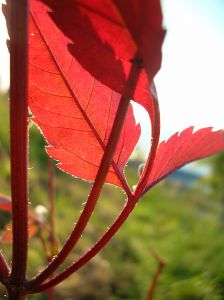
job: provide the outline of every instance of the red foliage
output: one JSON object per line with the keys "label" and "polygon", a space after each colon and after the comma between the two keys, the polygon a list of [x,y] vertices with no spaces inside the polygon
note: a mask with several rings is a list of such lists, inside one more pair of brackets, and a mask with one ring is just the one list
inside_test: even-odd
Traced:
{"label": "red foliage", "polygon": [[[36,234],[39,229],[39,224],[35,216],[30,214],[29,217],[28,230],[28,234],[29,238],[31,238]],[[12,222],[10,222],[5,225],[4,230],[1,236],[1,241],[4,243],[11,243],[13,239],[12,226]]]}
{"label": "red foliage", "polygon": [[[76,83],[72,82],[69,87],[66,77],[62,74],[58,65],[53,59],[42,37],[33,22],[31,20],[30,27],[31,33],[30,42],[30,96],[29,105],[31,110],[35,117],[34,122],[38,124],[50,145],[46,151],[55,159],[60,161],[59,167],[63,170],[71,174],[85,179],[94,181],[106,145],[110,134],[120,99],[120,95],[93,78],[86,71],[82,70]],[[138,140],[140,133],[140,126],[135,123],[132,106],[130,106],[127,116],[114,157],[112,165],[110,168],[106,181],[122,187],[122,184],[119,178],[123,177],[122,171]],[[76,71],[71,67],[72,75]],[[70,80],[74,80],[73,76]]]}
{"label": "red foliage", "polygon": [[11,212],[12,208],[12,205],[10,197],[6,196],[2,194],[0,194],[0,210]]}
{"label": "red foliage", "polygon": [[[33,237],[37,232],[38,231],[40,226],[42,226],[41,222],[39,220],[33,213],[29,212],[28,228],[29,234],[29,238]],[[0,238],[2,242],[7,243],[11,243],[12,241],[12,223],[10,220],[10,222],[6,224]],[[9,212],[10,214],[12,211],[12,205],[11,198],[5,195],[1,194],[0,195],[0,210]]]}
{"label": "red foliage", "polygon": [[[88,86],[92,86],[92,78],[90,74],[96,79],[112,89],[125,96],[127,95],[143,105],[148,111],[152,111],[153,103],[151,95],[148,86],[161,65],[161,47],[164,36],[164,31],[161,27],[162,21],[161,11],[159,1],[137,0],[127,2],[123,1],[100,0],[90,1],[81,0],[77,1],[73,1],[31,0],[31,14],[46,44],[61,72],[68,84],[79,97],[80,93],[76,83],[78,78],[80,85],[83,81],[87,87],[84,91],[82,85],[80,89],[88,95],[88,90]],[[139,75],[138,84],[134,81],[127,86],[127,80],[134,60],[142,70]],[[52,39],[52,32],[55,37]]]}
{"label": "red foliage", "polygon": [[179,133],[176,133],[170,137],[167,141],[163,141],[158,147],[156,156],[154,161],[152,170],[148,179],[146,191],[151,187],[168,175],[184,165],[190,162],[209,156],[216,154],[224,149],[224,130],[212,131],[212,128],[204,128],[197,131],[193,133],[193,127],[190,127]]}
{"label": "red foliage", "polygon": [[[132,97],[146,108],[151,117],[153,127],[155,121],[154,102],[149,88],[149,82],[144,67],[139,76],[138,84],[132,81],[127,84],[127,79],[134,59],[137,63],[144,58],[147,72],[152,65],[152,75],[160,68],[161,54],[161,48],[164,32],[161,28],[161,14],[159,2],[148,8],[149,1],[134,1],[126,13],[124,4],[120,3],[116,5],[111,1],[104,2],[100,1],[65,1],[61,2],[45,0],[40,1],[32,0],[31,4],[30,41],[30,96],[29,105],[35,117],[34,121],[38,124],[50,145],[47,151],[55,159],[60,161],[59,167],[71,174],[89,180],[94,180],[108,140],[121,96],[118,92]],[[135,125],[132,109],[130,109],[112,162],[106,181],[121,186],[122,171],[139,138],[140,128]],[[137,38],[137,29],[130,25],[129,14],[135,19],[139,33],[142,39]],[[148,15],[143,14],[147,24],[141,24],[143,11],[148,11]],[[149,62],[147,52],[151,54]],[[52,32],[54,32],[54,37],[52,40]],[[136,58],[137,48],[139,53]],[[148,18],[153,15],[157,17]]]}
{"label": "red foliage", "polygon": [[[0,209],[12,211],[13,219],[13,258],[11,280],[16,287],[8,290],[13,294],[24,290],[28,294],[42,291],[59,283],[90,260],[112,237],[127,218],[144,192],[173,171],[187,163],[216,153],[224,149],[224,131],[212,132],[210,128],[204,128],[192,134],[193,128],[185,129],[182,133],[173,135],[169,140],[158,145],[160,129],[159,110],[153,79],[161,64],[161,48],[165,33],[162,27],[162,14],[159,0],[66,0],[62,1],[52,0],[30,0],[29,75],[29,106],[34,116],[33,120],[40,128],[49,144],[47,148],[48,154],[58,161],[61,169],[71,174],[94,182],[86,204],[71,234],[62,248],[44,270],[24,285],[27,255],[28,221],[28,200],[26,180],[27,176],[27,93],[27,28],[26,17],[28,5],[24,1],[24,7],[15,2],[3,7],[7,19],[12,16],[11,21],[7,20],[10,35],[11,67],[11,131],[12,191],[12,208],[10,200],[0,195]],[[125,189],[128,200],[117,219],[92,248],[64,271],[52,277],[52,275],[66,258],[79,239],[94,209],[104,182],[111,183]],[[139,138],[140,126],[135,121],[132,107],[129,102],[132,99],[142,105],[148,113],[151,121],[151,130],[152,144],[147,162],[135,191],[132,193],[124,177],[123,170]],[[29,236],[35,234],[38,222],[30,215]],[[0,254],[0,276],[8,272],[8,266]],[[7,242],[12,238],[9,230],[2,238]],[[18,15],[18,24],[13,22]],[[18,165],[23,172],[17,172]],[[17,147],[22,140],[22,147]]]}

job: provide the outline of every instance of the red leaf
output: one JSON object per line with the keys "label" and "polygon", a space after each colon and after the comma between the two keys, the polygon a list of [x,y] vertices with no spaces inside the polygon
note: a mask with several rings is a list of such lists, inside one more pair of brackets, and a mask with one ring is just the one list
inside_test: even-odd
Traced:
{"label": "red leaf", "polygon": [[12,208],[11,199],[9,197],[2,194],[0,194],[0,210],[11,212]]}
{"label": "red leaf", "polygon": [[[29,212],[29,238],[33,237],[36,233],[38,230],[39,226],[41,226],[41,224],[38,219],[33,213]],[[0,210],[6,211],[11,213],[12,209],[12,207],[11,198],[2,194],[0,194]],[[12,241],[12,224],[10,221],[9,223],[5,225],[5,228],[1,236],[1,240],[6,243],[11,243]]]}
{"label": "red leaf", "polygon": [[151,79],[153,78],[160,68],[161,64],[161,49],[165,33],[165,31],[162,27],[162,14],[161,10],[160,1],[156,0],[128,0],[130,1],[122,0],[116,0],[112,1],[117,4],[116,5],[124,19],[127,26],[138,48],[140,55],[143,59],[143,64],[148,74]]}
{"label": "red leaf", "polygon": [[[141,72],[136,89],[136,80],[127,87],[127,79],[137,52],[137,65],[142,61],[147,70],[153,65],[151,75],[155,73],[159,67],[161,59],[161,44],[165,33],[161,28],[162,17],[158,0],[148,6],[153,1],[132,1],[132,6],[110,1],[73,1],[31,0],[31,14],[34,22],[31,22],[30,51],[30,109],[35,116],[34,120],[40,127],[51,146],[47,151],[52,157],[60,161],[60,168],[74,175],[90,180],[94,180],[113,122],[121,95],[116,92],[133,97],[145,107],[150,115],[153,128],[155,123],[154,101],[149,88],[149,81],[144,68]],[[116,185],[121,186],[122,171],[138,139],[140,131],[140,127],[135,125],[132,109],[130,109],[114,158],[113,167],[109,170],[107,181]],[[136,22],[136,28],[129,24],[127,9]],[[146,57],[148,51],[151,56],[148,61]],[[141,15],[147,7],[147,13]],[[137,32],[141,38],[137,38]]]}
{"label": "red leaf", "polygon": [[212,131],[212,128],[204,128],[197,131],[193,133],[193,127],[189,127],[180,133],[176,133],[167,140],[162,142],[158,147],[156,156],[151,173],[148,179],[147,187],[145,191],[168,175],[184,165],[193,161],[210,156],[224,150],[224,130]]}
{"label": "red leaf", "polygon": [[[2,4],[2,11],[5,17],[7,28],[9,37],[10,35],[10,20],[9,15],[11,3],[9,0],[6,0],[6,4]],[[10,50],[9,48],[10,44],[8,39],[6,42],[8,49],[9,50]]]}
{"label": "red leaf", "polygon": [[[10,222],[6,224],[1,236],[1,241],[5,243],[11,243],[12,241],[13,236],[12,233],[12,222]],[[36,234],[38,230],[40,225],[39,224],[37,221],[37,219],[32,217],[32,215],[29,215],[28,231],[29,237],[30,238],[31,238]]]}
{"label": "red leaf", "polygon": [[[128,1],[96,0],[92,1],[82,0],[75,1],[67,0],[62,1],[44,0],[39,1],[31,0],[31,13],[47,45],[59,67],[61,72],[65,77],[68,84],[72,88],[77,80],[82,80],[86,70],[95,78],[115,91],[123,95],[127,95],[144,106],[149,113],[153,124],[154,122],[153,100],[149,89],[149,85],[153,77],[160,67],[161,59],[161,47],[164,36],[164,32],[161,27],[162,19],[160,5],[158,0],[137,0]],[[150,77],[149,79],[146,72],[143,68],[140,73],[137,86],[135,81],[127,86],[127,81],[133,61],[145,67]],[[92,86],[90,77],[84,81],[86,86]]]}
{"label": "red leaf", "polygon": [[[35,117],[34,120],[40,127],[43,133],[50,145],[47,150],[52,157],[60,161],[60,168],[73,175],[89,180],[94,180],[109,136],[117,109],[121,96],[96,80],[77,63],[72,57],[65,53],[67,46],[64,42],[64,37],[61,33],[61,44],[57,46],[57,51],[63,52],[58,62],[54,57],[54,47],[51,49],[52,35],[54,40],[56,34],[53,26],[48,36],[44,38],[32,20],[30,21],[30,94],[29,105],[31,110]],[[122,171],[138,140],[140,133],[140,126],[135,123],[132,106],[130,106],[123,130],[114,157],[112,165],[108,173],[106,182],[114,184],[118,186],[122,186],[123,175]],[[49,27],[46,23],[42,28]],[[66,60],[69,59],[69,68]]]}

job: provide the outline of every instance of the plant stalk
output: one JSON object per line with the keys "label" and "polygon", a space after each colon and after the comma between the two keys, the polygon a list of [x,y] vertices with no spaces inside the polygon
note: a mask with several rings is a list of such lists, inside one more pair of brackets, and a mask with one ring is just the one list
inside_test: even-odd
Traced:
{"label": "plant stalk", "polygon": [[133,199],[130,199],[126,204],[118,217],[112,225],[102,237],[98,240],[94,246],[79,259],[70,266],[67,269],[48,280],[47,282],[42,284],[38,287],[32,286],[31,287],[28,291],[31,295],[32,294],[44,291],[56,285],[64,280],[68,277],[73,273],[79,269],[94,257],[111,239],[114,236],[121,226],[126,220],[134,208],[136,203]]}
{"label": "plant stalk", "polygon": [[[72,90],[69,83],[68,84],[67,80],[61,70],[61,69],[58,64],[57,60],[55,60],[55,57],[51,54],[52,60],[54,61],[56,66],[57,66],[59,72],[64,79],[65,83],[75,102],[82,114],[90,128],[94,131],[96,138],[97,139],[99,144],[105,152],[105,146],[102,140],[96,131],[93,125],[89,119],[90,118],[86,117],[86,113],[82,106],[81,106],[79,102],[76,98],[76,96]],[[124,177],[122,173],[114,161],[112,160],[111,164],[113,167],[115,172],[122,184],[123,188],[129,197],[132,193],[131,190]],[[32,16],[32,12],[30,12],[30,13],[32,17],[33,21],[37,27],[41,36],[44,38],[38,25],[35,20],[36,19]]]}
{"label": "plant stalk", "polygon": [[19,290],[13,288],[9,288],[8,291],[8,299],[13,300],[24,300],[26,299],[26,295],[23,293],[20,292],[22,291],[17,291]]}
{"label": "plant stalk", "polygon": [[152,167],[152,163],[155,156],[159,140],[160,124],[160,118],[159,107],[157,98],[154,97],[154,116],[155,114],[154,124],[152,124],[152,128],[154,128],[152,131],[152,144],[149,156],[144,173],[139,183],[138,188],[133,196],[129,194],[128,201],[118,217],[112,225],[107,231],[97,242],[94,246],[79,259],[70,266],[67,269],[48,280],[46,283],[41,284],[39,288],[34,289],[31,293],[41,292],[47,289],[56,285],[64,280],[68,277],[73,273],[79,269],[95,256],[110,240],[115,234],[128,217],[134,208],[140,196],[141,196],[140,191],[143,192],[149,175]]}
{"label": "plant stalk", "polygon": [[50,208],[49,212],[50,218],[50,238],[49,236],[51,248],[51,253],[52,257],[55,255],[58,250],[56,237],[55,234],[55,195],[54,176],[54,167],[53,160],[50,158],[48,158],[49,179],[49,200]]}
{"label": "plant stalk", "polygon": [[54,288],[53,287],[49,289],[48,290],[47,292],[48,296],[48,300],[54,300],[55,299]]}
{"label": "plant stalk", "polygon": [[[153,107],[154,111],[154,118],[152,121],[151,128],[152,126],[151,137],[152,143],[150,151],[141,177],[139,181],[135,190],[134,195],[135,199],[139,199],[143,194],[147,184],[148,178],[151,172],[155,158],[157,149],[159,144],[160,130],[160,112],[158,100],[156,93],[157,92],[152,92],[152,94],[154,105]],[[152,82],[153,87],[151,88],[155,89],[154,85]]]}
{"label": "plant stalk", "polygon": [[151,283],[147,292],[147,294],[145,300],[152,300],[155,293],[156,287],[157,287],[159,278],[163,270],[167,263],[167,262],[160,258],[156,252],[152,250],[151,251],[151,252],[154,257],[157,261],[158,263],[157,268],[153,276]]}
{"label": "plant stalk", "polygon": [[[55,230],[55,192],[54,173],[54,166],[53,161],[49,156],[48,159],[49,179],[49,192],[50,212],[50,235],[49,240],[50,238],[51,253],[51,257],[48,256],[47,258],[49,263],[52,258],[57,253],[58,249],[58,244],[56,239]],[[49,289],[48,289],[47,293],[48,297],[48,300],[55,300],[54,289],[53,287]]]}
{"label": "plant stalk", "polygon": [[10,22],[10,126],[11,156],[11,185],[12,207],[13,237],[12,269],[10,277],[11,284],[16,287],[16,291],[13,289],[9,290],[9,299],[25,299],[24,296],[18,295],[18,290],[22,288],[25,280],[27,263],[28,233],[28,181],[27,177],[28,161],[28,107],[27,103],[28,95],[28,0],[11,1]]}
{"label": "plant stalk", "polygon": [[[49,264],[45,269],[28,283],[27,287],[35,288],[39,285],[44,281],[49,278],[64,261],[79,239],[87,224],[91,216],[96,204],[99,197],[111,163],[120,135],[129,105],[130,104],[131,96],[122,96],[119,105],[113,126],[110,135],[97,175],[86,204],[82,213],[70,236],[66,242],[63,247],[57,255]],[[127,90],[128,92],[129,85],[134,86],[136,85],[141,69],[139,68],[133,63],[127,82]],[[129,95],[133,94],[132,90]]]}

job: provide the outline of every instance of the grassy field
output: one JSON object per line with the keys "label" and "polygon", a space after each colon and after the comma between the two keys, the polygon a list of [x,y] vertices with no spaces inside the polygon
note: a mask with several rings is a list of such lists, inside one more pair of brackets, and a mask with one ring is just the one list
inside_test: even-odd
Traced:
{"label": "grassy field", "polygon": [[[222,203],[212,199],[198,186],[188,189],[173,186],[169,181],[164,181],[147,193],[139,203],[130,217],[110,243],[88,264],[56,288],[56,299],[79,300],[129,300],[144,299],[157,265],[155,260],[150,253],[150,249],[154,249],[158,254],[168,262],[160,278],[154,298],[156,300],[219,300],[224,299],[224,256],[223,221],[220,217],[220,213],[223,209]],[[62,245],[68,235],[82,208],[91,186],[88,182],[73,178],[55,168],[56,204],[56,229],[58,242]],[[82,238],[69,257],[64,266],[78,257],[93,245],[114,219],[124,204],[125,195],[118,189],[109,185],[105,186],[94,214],[84,233]],[[30,167],[29,171],[30,189],[30,208],[33,212],[36,206],[40,204],[48,208],[48,180],[47,159],[44,150],[45,142],[35,125],[30,125]],[[10,195],[9,138],[7,97],[3,95],[0,98],[0,157],[1,161],[0,192]],[[41,243],[37,237],[33,237],[30,242],[28,274],[32,276],[46,264]],[[127,169],[127,175],[130,185],[135,185],[137,178],[137,169],[134,164],[130,163]],[[0,225],[2,229],[11,216],[1,213]],[[1,247],[10,260],[10,245],[1,243]],[[47,299],[47,294],[28,297],[35,300]],[[4,299],[4,291],[2,291],[2,299]]]}

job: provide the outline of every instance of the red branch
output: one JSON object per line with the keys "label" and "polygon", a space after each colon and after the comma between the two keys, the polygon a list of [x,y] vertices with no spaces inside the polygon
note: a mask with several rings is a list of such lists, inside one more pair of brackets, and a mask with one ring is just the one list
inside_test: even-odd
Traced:
{"label": "red branch", "polygon": [[[75,262],[65,270],[57,275],[51,278],[50,280],[36,288],[33,285],[30,291],[29,289],[29,293],[34,293],[41,292],[47,289],[56,285],[64,280],[73,273],[79,269],[95,256],[110,240],[116,233],[121,226],[126,220],[134,208],[136,203],[139,199],[138,192],[133,196],[135,197],[130,196],[126,204],[118,217],[112,225],[104,235],[98,240],[96,244],[77,261]],[[154,96],[155,123],[154,126],[154,132],[152,132],[152,136],[155,137],[152,141],[152,145],[151,148],[144,173],[140,182],[139,189],[144,190],[145,186],[143,184],[147,178],[150,172],[152,165],[153,160],[158,144],[159,137],[155,136],[157,135],[160,129],[160,118],[158,100]]]}
{"label": "red branch", "polygon": [[28,165],[27,161],[28,137],[28,109],[27,102],[28,94],[27,90],[28,76],[28,0],[22,0],[18,1],[12,1],[11,5],[10,18],[10,75],[10,118],[11,158],[11,184],[12,206],[13,236],[12,270],[10,279],[12,284],[18,288],[22,286],[25,280],[27,261],[28,233],[28,199],[27,176],[27,171]]}
{"label": "red branch", "polygon": [[136,202],[134,202],[132,198],[126,204],[118,217],[113,224],[103,236],[99,239],[95,245],[78,260],[75,262],[65,270],[57,275],[53,277],[48,281],[39,286],[36,287],[33,285],[29,287],[28,285],[28,291],[31,295],[32,294],[44,291],[56,285],[64,280],[73,273],[79,269],[95,256],[110,240],[116,233],[121,226],[126,220],[133,209],[134,209]]}
{"label": "red branch", "polygon": [[[153,164],[156,154],[157,149],[159,144],[160,132],[160,112],[158,100],[156,93],[156,92],[152,91],[153,100],[154,106],[153,105],[154,113],[154,124],[151,124],[152,128],[151,137],[152,144],[151,147],[146,163],[145,167],[142,173],[142,175],[135,190],[134,195],[135,199],[139,199],[143,194],[146,187],[147,181],[153,166]],[[152,84],[152,89],[156,89],[153,83]]]}
{"label": "red branch", "polygon": [[55,234],[55,195],[54,176],[54,165],[53,161],[49,156],[48,161],[49,179],[49,203],[50,207],[49,211],[50,217],[50,234],[49,239],[51,247],[51,253],[52,257],[56,254],[58,250],[57,251],[58,247],[57,242]]}
{"label": "red branch", "polygon": [[157,268],[154,274],[150,285],[146,296],[145,300],[152,300],[158,283],[159,278],[163,270],[167,263],[165,260],[161,259],[157,253],[153,250],[151,249],[150,251],[152,255],[157,261]]}
{"label": "red branch", "polygon": [[[125,118],[129,105],[131,97],[126,97],[122,96],[119,105],[118,109],[113,126],[106,148],[94,183],[86,204],[82,213],[81,214],[79,219],[70,236],[58,254],[44,270],[38,275],[28,283],[28,287],[34,288],[51,276],[54,272],[64,261],[75,245],[79,239],[87,224],[91,216],[96,204],[98,199],[106,177],[118,142]],[[130,72],[129,77],[127,81],[127,86],[128,88],[130,83],[134,86],[133,82],[137,83],[138,78],[140,70],[134,63]]]}
{"label": "red branch", "polygon": [[[87,123],[91,129],[94,133],[100,145],[105,152],[105,146],[103,142],[92,124],[89,119],[86,115],[86,113],[83,109],[76,97],[63,73],[62,73],[57,61],[50,51],[50,54],[52,58],[52,59],[57,67],[59,72],[64,80],[67,87],[73,98],[75,102],[82,114]],[[123,188],[129,197],[132,193],[129,186],[126,181],[122,173],[115,162],[112,160],[111,164],[113,167],[115,172],[119,179],[122,184]],[[36,22],[34,17],[32,17],[33,21],[35,24],[42,38],[46,45],[47,48],[48,46],[48,44],[47,44],[37,23]],[[32,16],[32,11],[31,14]]]}

